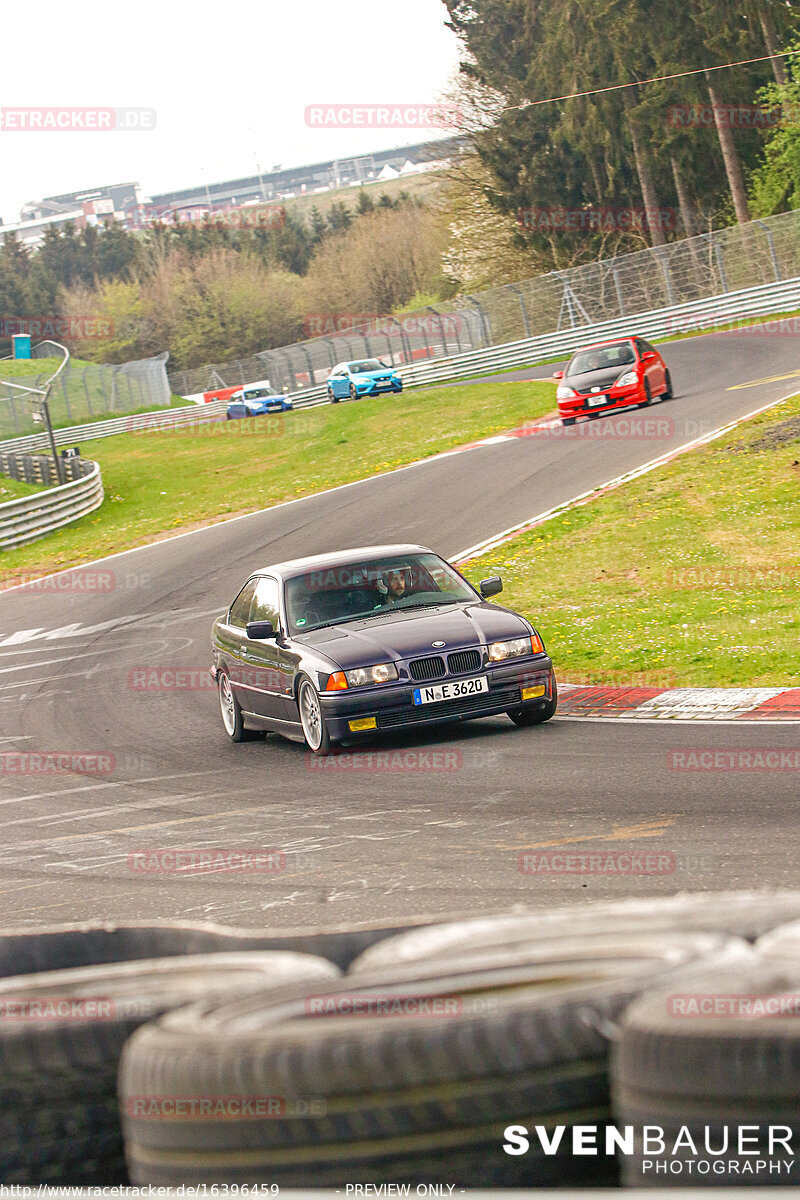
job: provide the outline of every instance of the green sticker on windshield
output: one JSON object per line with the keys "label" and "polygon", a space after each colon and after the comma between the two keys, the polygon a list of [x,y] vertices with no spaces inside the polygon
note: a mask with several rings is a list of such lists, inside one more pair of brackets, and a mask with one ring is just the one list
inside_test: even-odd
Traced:
{"label": "green sticker on windshield", "polygon": [[303,626],[307,623],[305,618],[301,618],[296,621],[296,624],[299,628],[299,626]]}

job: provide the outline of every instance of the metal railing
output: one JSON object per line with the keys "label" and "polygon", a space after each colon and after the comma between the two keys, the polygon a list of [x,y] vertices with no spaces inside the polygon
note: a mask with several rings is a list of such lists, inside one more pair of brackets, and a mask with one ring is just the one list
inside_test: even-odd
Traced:
{"label": "metal railing", "polygon": [[[775,283],[647,313],[641,313],[599,325],[577,326],[558,333],[535,337],[447,358],[421,362],[402,369],[404,388],[417,388],[567,357],[576,349],[592,341],[637,333],[653,339],[663,339],[693,330],[711,330],[726,322],[767,317],[772,314],[800,310],[800,281],[800,277]],[[134,415],[54,431],[54,439],[59,446],[124,433],[186,428],[224,420],[226,401],[215,401],[207,404]],[[314,407],[327,402],[327,385],[321,384],[295,393],[292,398],[295,409]],[[38,435],[0,442],[0,451],[14,449],[32,452],[46,447],[46,435]],[[800,323],[793,323],[791,333],[800,337]]]}
{"label": "metal railing", "polygon": [[[152,358],[119,365],[66,365],[50,389],[49,406],[54,427],[78,424],[106,414],[127,413],[137,409],[164,407],[170,403],[171,392],[166,370],[167,352]],[[40,389],[52,375],[52,371],[3,379],[3,370],[0,364],[0,439],[34,433],[35,426],[28,404],[16,396],[21,384]],[[32,352],[34,359],[57,356],[56,343],[46,342],[37,345]]]}
{"label": "metal railing", "polygon": [[99,464],[87,460],[79,459],[72,461],[80,464],[80,473],[77,478],[38,494],[0,504],[0,550],[8,550],[27,544],[61,528],[98,508],[105,498]]}
{"label": "metal railing", "polygon": [[[784,214],[564,270],[471,295],[462,296],[445,308],[430,307],[376,322],[259,353],[255,356],[170,374],[173,391],[187,395],[268,378],[275,389],[306,394],[326,379],[331,367],[342,361],[374,356],[413,372],[422,362],[459,356],[498,346],[632,318],[638,315],[800,277],[800,209]],[[335,326],[336,315],[327,314]],[[319,327],[316,316],[309,321]]]}

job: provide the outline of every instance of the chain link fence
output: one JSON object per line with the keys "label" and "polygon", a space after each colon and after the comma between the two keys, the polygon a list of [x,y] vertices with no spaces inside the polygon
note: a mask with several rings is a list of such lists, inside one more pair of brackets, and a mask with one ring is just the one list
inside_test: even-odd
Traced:
{"label": "chain link fence", "polygon": [[587,264],[460,298],[444,311],[431,306],[410,314],[352,323],[347,331],[321,336],[245,358],[170,374],[172,390],[185,396],[268,378],[274,388],[291,392],[325,382],[332,367],[340,362],[375,356],[395,366],[462,353],[686,303],[800,276],[800,209],[787,213],[602,261]]}
{"label": "chain link fence", "polygon": [[[143,409],[169,407],[171,400],[170,385],[166,370],[167,352],[154,358],[117,365],[74,365],[71,360],[54,382],[48,399],[52,423],[55,428],[70,426]],[[0,440],[40,432],[42,426],[33,419],[40,399],[34,395],[30,399],[20,392],[4,387],[3,373],[7,363],[0,360]],[[32,361],[30,374],[20,374],[17,360],[13,374],[7,371],[8,379],[15,384],[42,387],[51,377],[54,370],[48,365],[38,374]],[[33,356],[37,361],[56,354],[51,344],[43,343],[34,348]]]}

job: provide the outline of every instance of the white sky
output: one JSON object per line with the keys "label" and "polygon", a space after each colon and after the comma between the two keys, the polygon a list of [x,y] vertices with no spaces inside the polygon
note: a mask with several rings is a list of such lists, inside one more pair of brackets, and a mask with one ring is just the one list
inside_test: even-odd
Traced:
{"label": "white sky", "polygon": [[251,174],[277,165],[293,166],[426,140],[439,134],[416,128],[389,130],[311,129],[305,125],[305,108],[311,104],[426,104],[440,97],[457,72],[458,41],[445,27],[446,9],[441,0],[231,0],[202,4],[195,0],[143,0],[115,5],[107,0],[84,0],[76,5],[40,0],[35,5],[9,4],[3,14],[0,107],[132,107],[156,109],[157,126],[152,132],[18,131],[0,128],[0,216],[7,224],[18,220],[21,204],[45,196],[126,181],[140,182],[144,195]]}

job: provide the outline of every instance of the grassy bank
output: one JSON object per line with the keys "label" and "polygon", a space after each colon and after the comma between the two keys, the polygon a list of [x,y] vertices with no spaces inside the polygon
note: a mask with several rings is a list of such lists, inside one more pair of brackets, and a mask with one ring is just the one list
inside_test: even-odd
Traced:
{"label": "grassy bank", "polygon": [[601,498],[577,508],[467,565],[466,572],[473,581],[498,572],[505,578],[504,602],[528,615],[540,629],[563,677],[574,681],[662,686],[800,686],[800,397],[793,398],[710,446],[685,456]]}
{"label": "grassy bank", "polygon": [[5,554],[0,565],[0,582],[18,569],[53,570],[137,545],[163,534],[236,513],[251,511],[371,475],[509,428],[555,409],[555,387],[549,383],[489,384],[439,388],[331,405],[275,416],[167,431],[127,434],[86,444],[82,452],[101,463],[106,500],[100,509],[71,526],[32,545]]}

